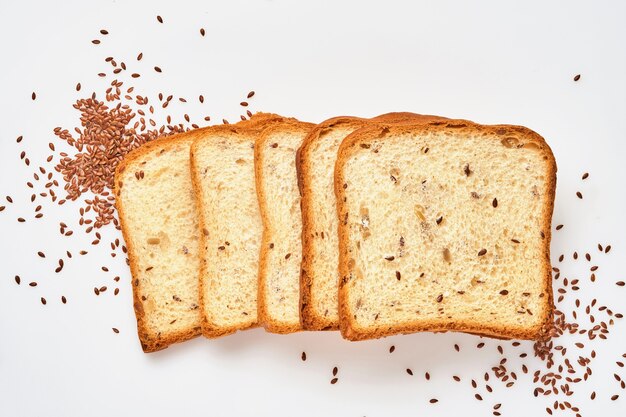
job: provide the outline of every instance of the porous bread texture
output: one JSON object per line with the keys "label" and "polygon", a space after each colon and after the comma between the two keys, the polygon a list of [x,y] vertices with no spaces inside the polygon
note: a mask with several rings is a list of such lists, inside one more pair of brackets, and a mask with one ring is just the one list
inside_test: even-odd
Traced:
{"label": "porous bread texture", "polygon": [[249,120],[232,125],[215,126],[208,134],[194,142],[191,148],[191,174],[199,210],[199,226],[201,231],[200,270],[200,307],[202,314],[202,333],[207,337],[217,337],[252,327],[257,325],[257,305],[259,254],[262,235],[262,224],[256,192],[254,162],[254,149],[256,140],[263,129],[271,125],[293,121],[277,115],[258,113]]}
{"label": "porous bread texture", "polygon": [[339,146],[346,136],[358,129],[373,123],[382,124],[409,123],[425,122],[444,119],[437,116],[422,115],[404,112],[384,114],[370,119],[343,116],[329,119],[321,123],[310,131],[298,152],[299,180],[302,195],[303,243],[303,254],[301,275],[300,304],[300,317],[303,328],[309,330],[338,330],[339,322],[337,290],[339,278],[338,267],[338,247],[336,209],[336,200],[334,190],[334,169]]}
{"label": "porous bread texture", "polygon": [[483,126],[464,121],[451,121],[425,125],[364,128],[350,135],[341,145],[335,172],[335,189],[338,201],[340,286],[339,293],[341,333],[347,339],[358,340],[417,331],[460,331],[502,338],[541,339],[552,323],[553,311],[549,250],[551,234],[550,229],[556,181],[556,164],[550,149],[541,136],[526,128],[515,126]]}
{"label": "porous bread texture", "polygon": [[263,225],[263,233],[260,254],[258,298],[258,319],[267,331],[275,333],[290,333],[301,329],[299,314],[300,271],[302,255],[302,221],[296,167],[296,153],[306,135],[314,125],[302,122],[294,122],[275,125],[265,129],[258,139],[254,149],[256,186]]}
{"label": "porous bread texture", "polygon": [[187,340],[200,334],[200,315],[198,295],[199,237],[197,216],[189,170],[189,148],[194,139],[205,134],[207,130],[201,129],[156,140],[148,143],[133,151],[118,165],[115,176],[115,189],[116,203],[131,269],[133,294],[139,339],[144,352],[151,352],[165,348],[170,344]]}

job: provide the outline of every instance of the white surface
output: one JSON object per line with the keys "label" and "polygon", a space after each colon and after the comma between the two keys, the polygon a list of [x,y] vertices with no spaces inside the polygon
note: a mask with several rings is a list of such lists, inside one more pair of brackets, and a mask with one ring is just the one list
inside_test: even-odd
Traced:
{"label": "white surface", "polygon": [[[33,210],[25,183],[32,174],[18,158],[23,148],[35,162],[45,158],[54,126],[73,127],[78,123],[72,102],[94,90],[101,94],[112,78],[100,79],[96,74],[111,69],[103,61],[108,54],[133,66],[144,75],[132,84],[153,99],[159,91],[189,98],[187,105],[173,102],[170,114],[236,119],[246,92],[255,89],[252,110],[266,110],[314,122],[339,114],[370,116],[391,111],[410,111],[471,119],[478,122],[523,124],[542,134],[553,148],[559,168],[554,224],[566,224],[553,238],[553,261],[562,253],[590,251],[599,267],[599,282],[578,294],[584,303],[596,296],[600,303],[622,309],[626,290],[612,284],[626,277],[623,260],[626,253],[626,199],[623,182],[626,145],[623,123],[626,112],[626,2],[564,2],[407,2],[174,2],[82,1],[60,2],[0,2],[0,78],[3,82],[0,145],[0,198],[9,193],[16,202],[0,214],[0,416],[98,416],[131,415],[170,416],[284,415],[317,416],[491,415],[491,405],[501,402],[503,416],[543,415],[555,398],[533,398],[530,378],[523,378],[510,390],[492,381],[495,392],[478,403],[468,382],[499,362],[498,343],[511,352],[510,342],[487,341],[484,350],[473,349],[479,338],[460,334],[421,334],[360,343],[343,342],[337,333],[303,333],[286,336],[268,335],[259,329],[212,341],[200,338],[148,356],[142,353],[136,337],[128,271],[121,258],[111,259],[106,246],[92,247],[88,256],[69,262],[61,275],[52,273],[57,258],[66,250],[88,247],[90,239],[78,232],[70,239],[58,235],[58,222],[76,218],[76,207],[46,204],[44,220],[18,224],[15,219],[25,211],[31,219]],[[612,376],[626,343],[624,321],[613,327],[609,342],[586,344],[599,352],[591,380],[570,399],[586,415],[622,416],[626,395],[612,403],[608,397],[621,392]],[[570,261],[560,265],[564,275],[586,281],[588,264]],[[122,275],[120,296],[93,294],[93,286],[112,285],[112,276]],[[594,246],[611,242],[612,253],[601,257]],[[339,365],[339,384],[330,385],[331,369]],[[533,370],[540,361],[529,357],[525,362]],[[201,93],[208,99],[202,107],[195,99]],[[452,382],[453,373],[464,377],[461,384]],[[588,399],[592,389],[599,393],[595,403]],[[36,251],[45,250],[48,259],[37,258]],[[427,403],[432,396],[441,399],[437,406]],[[22,286],[15,285],[13,275],[22,276]],[[162,75],[150,70],[155,64],[163,68]],[[587,170],[592,174],[584,183],[579,178]],[[40,286],[31,289],[26,283],[36,279]],[[61,295],[69,297],[67,306],[58,302]],[[424,381],[423,372],[431,371],[431,382]],[[80,94],[73,89],[78,81],[84,86]],[[109,265],[111,273],[100,272],[100,265]],[[22,146],[15,144],[17,135],[24,135]],[[577,189],[585,193],[582,201],[575,197]],[[531,353],[531,343],[517,348]],[[571,80],[576,73],[583,74],[579,83]],[[156,23],[156,14],[164,17],[165,24]],[[461,353],[454,352],[453,343],[461,344]],[[301,351],[307,352],[308,361],[300,361]],[[97,38],[104,41],[96,47],[90,41]],[[133,59],[142,50],[143,62]],[[98,35],[102,27],[111,35]]]}

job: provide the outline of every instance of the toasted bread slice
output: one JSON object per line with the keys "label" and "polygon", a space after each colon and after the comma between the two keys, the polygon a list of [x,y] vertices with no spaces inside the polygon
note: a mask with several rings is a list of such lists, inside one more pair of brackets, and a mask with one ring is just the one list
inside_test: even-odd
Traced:
{"label": "toasted bread slice", "polygon": [[189,339],[200,334],[201,319],[198,299],[199,237],[197,215],[189,170],[189,150],[193,140],[207,133],[208,129],[200,129],[152,141],[133,151],[118,165],[115,176],[115,191],[117,208],[126,245],[132,274],[132,286],[139,338],[144,352],[150,352],[165,348],[171,344]]}
{"label": "toasted bread slice", "polygon": [[425,125],[367,127],[353,133],[341,144],[335,171],[335,189],[338,201],[340,286],[339,293],[341,333],[347,339],[358,340],[417,331],[459,331],[501,338],[541,339],[552,323],[553,309],[549,250],[551,234],[550,227],[556,181],[556,164],[550,148],[539,135],[524,127],[503,125],[483,126],[459,119]]}
{"label": "toasted bread slice", "polygon": [[195,194],[199,209],[199,227],[202,232],[200,258],[200,306],[202,317],[202,333],[207,337],[217,337],[258,325],[257,306],[259,255],[263,229],[255,184],[254,153],[255,143],[262,131],[273,124],[292,123],[295,119],[287,119],[277,115],[258,113],[249,120],[232,125],[214,126],[210,133],[195,141],[191,148],[191,171]]}
{"label": "toasted bread slice", "polygon": [[336,201],[334,191],[334,170],[337,152],[343,139],[355,130],[374,123],[414,123],[443,119],[436,116],[419,115],[412,113],[389,113],[370,119],[351,117],[337,117],[322,122],[310,131],[298,152],[299,180],[302,198],[303,242],[303,254],[301,275],[300,306],[301,310],[300,315],[303,328],[309,330],[338,330],[339,324],[337,291],[339,278],[338,269],[338,247],[336,209]]}
{"label": "toasted bread slice", "polygon": [[301,329],[299,313],[300,272],[302,253],[302,221],[296,167],[296,153],[304,138],[314,125],[309,123],[294,122],[275,124],[265,129],[258,139],[254,150],[256,186],[263,225],[263,234],[260,254],[258,300],[258,320],[268,331],[276,333],[290,333]]}

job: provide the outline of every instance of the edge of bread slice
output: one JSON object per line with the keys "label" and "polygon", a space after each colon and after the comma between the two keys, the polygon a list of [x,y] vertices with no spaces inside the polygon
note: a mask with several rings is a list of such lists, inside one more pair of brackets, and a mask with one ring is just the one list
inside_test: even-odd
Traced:
{"label": "edge of bread slice", "polygon": [[[556,164],[551,149],[540,135],[524,127],[505,125],[483,126],[462,119],[410,126],[365,127],[351,134],[341,145],[335,172],[335,187],[338,203],[340,275],[339,295],[341,334],[348,340],[360,340],[419,331],[458,331],[499,338],[543,339],[553,324],[553,303],[550,255],[551,223],[556,183]],[[489,181],[488,174],[501,174],[504,168],[493,161],[501,157],[526,173],[509,180],[507,176]],[[522,188],[526,195],[495,195],[504,185]],[[389,215],[387,206],[373,196],[381,192],[396,212]],[[469,142],[473,145],[471,155],[454,154]],[[533,291],[521,289],[516,273],[521,274]],[[463,211],[481,209],[481,216],[471,216]],[[453,174],[456,182],[452,184],[442,178]],[[367,183],[369,196],[364,196],[360,189]],[[445,194],[446,198],[439,203],[436,192]],[[456,155],[458,160],[448,162],[449,154]],[[427,171],[437,169],[437,175]],[[515,238],[523,234],[527,239]],[[414,166],[415,173],[407,171]]]}
{"label": "edge of bread slice", "polygon": [[300,294],[301,322],[304,329],[311,330],[335,330],[339,328],[337,289],[339,279],[338,266],[338,243],[336,213],[336,200],[334,190],[334,171],[338,148],[345,137],[356,130],[373,124],[422,123],[446,119],[438,116],[424,115],[406,112],[395,112],[381,115],[368,119],[347,116],[335,117],[318,124],[310,131],[297,153],[298,177],[301,195],[303,231],[302,239],[303,253],[300,283]]}
{"label": "edge of bread slice", "polygon": [[204,337],[217,337],[258,326],[257,306],[258,286],[259,253],[262,236],[262,223],[256,190],[254,163],[254,149],[256,141],[262,130],[273,124],[278,124],[291,120],[274,114],[257,113],[248,120],[237,123],[212,127],[209,134],[194,141],[191,147],[191,174],[195,197],[199,207],[200,253],[200,266],[199,270],[201,325]]}
{"label": "edge of bread slice", "polygon": [[[133,302],[137,323],[138,335],[144,352],[151,352],[163,349],[174,343],[185,341],[200,334],[200,312],[198,308],[198,293],[197,270],[199,246],[196,211],[189,174],[189,148],[193,140],[205,134],[207,129],[199,129],[153,140],[130,152],[119,164],[115,172],[114,189],[122,233],[127,247],[132,279]],[[169,221],[165,220],[171,213],[172,217]]]}
{"label": "edge of bread slice", "polygon": [[263,225],[263,233],[260,253],[258,295],[258,319],[267,331],[274,333],[289,333],[301,330],[299,311],[300,273],[302,254],[302,221],[296,164],[296,153],[308,133],[315,124],[294,121],[272,125],[263,131],[256,143],[254,152],[256,185]]}

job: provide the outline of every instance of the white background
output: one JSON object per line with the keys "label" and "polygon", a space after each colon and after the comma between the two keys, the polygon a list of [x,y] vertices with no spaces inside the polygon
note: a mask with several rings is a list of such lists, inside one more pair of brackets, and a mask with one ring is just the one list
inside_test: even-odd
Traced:
{"label": "white background", "polygon": [[[626,92],[626,3],[617,1],[421,2],[255,1],[209,2],[158,1],[40,2],[3,0],[0,4],[0,121],[0,200],[9,207],[0,214],[0,416],[230,416],[318,416],[491,415],[491,406],[501,402],[503,416],[543,415],[555,398],[533,398],[530,378],[522,376],[514,388],[506,389],[492,378],[493,395],[480,388],[485,401],[475,401],[469,381],[499,363],[498,343],[508,352],[533,352],[529,342],[514,350],[508,342],[488,341],[484,349],[476,350],[477,336],[420,334],[359,343],[344,342],[337,333],[302,333],[285,336],[269,335],[258,329],[217,340],[196,339],[154,354],[142,354],[136,335],[128,272],[122,258],[111,259],[105,244],[118,233],[108,230],[101,246],[92,248],[82,231],[67,239],[58,234],[58,221],[75,224],[77,207],[45,204],[43,220],[35,221],[26,183],[33,173],[18,158],[25,149],[36,167],[45,157],[54,126],[73,128],[79,121],[73,102],[95,90],[100,96],[112,78],[104,58],[111,55],[133,67],[120,79],[129,80],[128,72],[143,73],[132,85],[154,100],[158,91],[188,98],[189,104],[174,103],[166,110],[177,119],[186,112],[196,121],[208,113],[215,120],[239,118],[239,103],[250,89],[257,92],[250,107],[316,122],[335,115],[371,116],[390,111],[410,111],[470,119],[478,122],[523,124],[542,134],[554,150],[559,169],[554,224],[566,224],[553,238],[553,261],[565,252],[568,260],[559,265],[564,276],[581,279],[580,299],[585,303],[593,297],[623,313],[626,290],[613,284],[626,276],[623,259],[626,252],[626,195],[624,183]],[[599,353],[590,380],[569,401],[580,407],[583,415],[624,416],[626,396],[612,377],[618,359],[626,350],[625,324],[622,320],[613,327],[608,342],[585,344]],[[572,251],[593,253],[599,279],[593,287],[588,284],[588,262],[570,260]],[[68,262],[62,274],[54,274],[56,259],[69,249],[75,253],[86,247],[91,254]],[[114,275],[122,275],[120,296],[112,295]],[[600,256],[595,245],[612,243],[612,253]],[[339,383],[330,386],[332,366],[339,366]],[[97,298],[92,288],[103,284],[111,289]],[[538,358],[524,361],[533,370],[541,367]],[[572,338],[558,341],[575,351]],[[560,307],[568,311],[573,301],[571,295]],[[509,354],[510,368],[522,366]],[[26,224],[16,223],[18,215],[30,218]],[[588,400],[591,390],[599,392],[595,402]],[[199,93],[207,97],[204,106],[197,102]],[[25,285],[33,279],[40,283],[35,289]],[[38,249],[47,252],[46,260],[36,256]],[[452,381],[454,373],[464,378],[460,384]],[[78,81],[84,86],[80,94],[73,89]],[[139,51],[145,53],[141,63],[134,60]],[[19,134],[26,138],[20,146],[14,140]],[[14,283],[15,274],[22,276],[22,286]],[[608,399],[615,393],[622,394],[616,403]],[[587,181],[579,180],[585,170],[591,174]],[[60,304],[60,295],[68,296],[68,305]],[[13,196],[15,204],[6,204],[6,194]],[[434,406],[427,402],[433,396],[441,400]],[[161,75],[152,70],[154,64],[164,69]],[[111,32],[105,37],[98,34],[101,27]],[[307,352],[308,361],[300,361],[301,351]],[[96,74],[105,71],[110,75],[101,80]]]}

